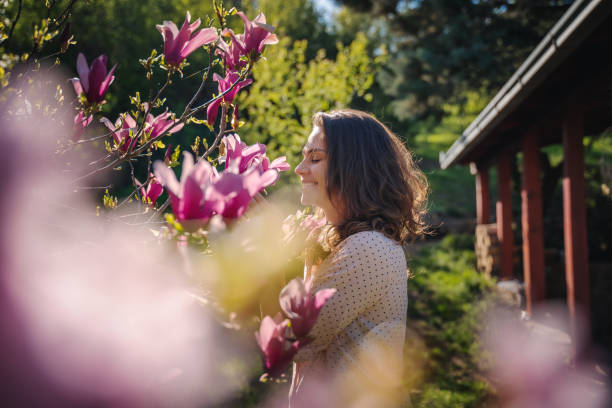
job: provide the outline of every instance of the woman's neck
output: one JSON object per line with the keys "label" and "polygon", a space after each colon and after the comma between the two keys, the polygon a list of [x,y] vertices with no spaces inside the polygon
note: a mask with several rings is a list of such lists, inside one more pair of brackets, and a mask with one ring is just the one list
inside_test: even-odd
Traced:
{"label": "woman's neck", "polygon": [[329,208],[324,208],[322,209],[325,215],[327,222],[335,226],[339,226],[342,222],[342,218],[339,213],[335,208],[331,207]]}

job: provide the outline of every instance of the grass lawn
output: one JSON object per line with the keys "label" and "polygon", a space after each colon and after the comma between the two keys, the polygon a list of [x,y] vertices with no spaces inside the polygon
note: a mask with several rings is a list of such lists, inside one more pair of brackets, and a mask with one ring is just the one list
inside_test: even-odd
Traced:
{"label": "grass lawn", "polygon": [[[482,374],[489,362],[486,353],[481,347],[478,336],[483,327],[483,314],[492,307],[503,302],[495,288],[494,282],[476,271],[472,235],[448,235],[438,243],[424,249],[408,262],[414,277],[408,281],[409,292],[408,329],[407,348],[417,340],[424,345],[417,365],[422,367],[421,378],[411,383],[413,407],[474,407],[481,406],[494,397],[494,392]],[[409,357],[406,362],[406,370],[410,370],[411,361]],[[408,349],[407,356],[415,355]]]}

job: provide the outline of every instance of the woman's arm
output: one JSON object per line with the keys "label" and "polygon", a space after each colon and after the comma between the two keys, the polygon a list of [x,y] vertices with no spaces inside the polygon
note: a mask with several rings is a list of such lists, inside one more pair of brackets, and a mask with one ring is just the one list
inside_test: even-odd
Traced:
{"label": "woman's arm", "polygon": [[[337,292],[329,299],[323,308],[310,334],[314,338],[313,342],[300,349],[293,360],[297,361],[312,360],[322,351],[353,321],[381,299],[385,292],[385,288],[389,280],[388,271],[395,259],[389,252],[390,245],[387,239],[372,232],[356,234],[348,238],[325,270],[320,271],[322,276],[315,278],[314,291],[325,288],[336,288]],[[395,248],[400,250],[402,256],[401,248]]]}

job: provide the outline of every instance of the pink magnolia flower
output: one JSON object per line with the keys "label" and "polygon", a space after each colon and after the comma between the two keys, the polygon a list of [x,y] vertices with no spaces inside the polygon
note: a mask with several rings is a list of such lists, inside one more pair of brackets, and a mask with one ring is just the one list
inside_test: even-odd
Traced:
{"label": "pink magnolia flower", "polygon": [[260,172],[264,172],[270,169],[281,171],[286,171],[290,169],[289,165],[286,161],[286,157],[282,156],[270,162],[269,158],[266,157],[266,149],[265,145],[259,143],[249,146],[242,142],[238,134],[231,134],[222,139],[226,149],[225,164],[226,169],[233,166],[237,168],[238,173],[242,173],[251,167],[256,166],[260,167]]}
{"label": "pink magnolia flower", "polygon": [[77,71],[80,78],[72,78],[71,81],[77,95],[84,93],[89,103],[98,103],[102,102],[108,88],[115,78],[112,74],[116,68],[117,64],[114,65],[108,73],[107,70],[107,55],[101,55],[94,60],[90,68],[84,55],[80,52],[77,58]]}
{"label": "pink magnolia flower", "polygon": [[166,111],[154,117],[150,112],[147,116],[145,122],[145,132],[149,132],[150,139],[156,138],[163,134],[164,132],[169,131],[169,133],[175,133],[182,129],[185,124],[181,123],[173,127],[172,127],[176,120],[171,119],[172,114],[171,114],[166,107]]}
{"label": "pink magnolia flower", "polygon": [[244,173],[252,165],[255,160],[265,156],[266,152],[266,148],[265,145],[259,143],[249,146],[242,142],[238,134],[231,134],[224,137],[223,141],[226,150],[225,163],[225,167],[226,169],[232,166],[236,167],[238,173]]}
{"label": "pink magnolia flower", "polygon": [[121,152],[126,152],[134,146],[131,146],[136,142],[130,135],[130,129],[135,133],[137,124],[136,122],[129,113],[124,113],[116,120],[114,124],[108,119],[103,117],[101,120],[104,124],[112,133],[115,144],[120,147]]}
{"label": "pink magnolia flower", "polygon": [[306,337],[316,322],[322,308],[329,298],[331,298],[337,289],[322,289],[313,294],[312,289],[313,282],[312,278],[305,282],[301,278],[296,278],[289,282],[282,290],[279,296],[280,306],[283,311],[291,321],[291,327],[295,336],[298,338]]}
{"label": "pink magnolia flower", "polygon": [[75,128],[73,134],[73,140],[75,141],[80,139],[84,132],[86,127],[91,123],[93,119],[93,115],[89,115],[88,117],[85,117],[82,111],[78,111],[80,112],[75,116],[74,121]]}
{"label": "pink magnolia flower", "polygon": [[217,212],[225,218],[239,218],[246,210],[252,198],[244,184],[244,178],[240,175],[229,172],[223,172],[211,187],[211,196],[220,204],[215,208]]}
{"label": "pink magnolia flower", "polygon": [[242,19],[244,24],[244,29],[243,40],[246,52],[249,53],[254,51],[259,54],[262,52],[264,45],[269,44],[274,44],[278,42],[278,40],[275,34],[273,34],[274,28],[273,26],[266,24],[266,19],[264,14],[260,12],[256,18],[251,22],[243,12],[237,12]]}
{"label": "pink magnolia flower", "polygon": [[310,240],[314,237],[317,230],[325,225],[327,221],[325,217],[318,217],[314,215],[309,215],[300,223],[300,227],[308,232],[306,239]]}
{"label": "pink magnolia flower", "polygon": [[277,172],[273,170],[261,173],[256,168],[252,168],[251,170],[242,174],[238,174],[231,171],[225,171],[216,179],[212,185],[211,198],[222,205],[217,205],[215,209],[221,215],[225,218],[238,218],[243,215],[254,196],[265,188],[276,182],[278,178]]}
{"label": "pink magnolia flower", "polygon": [[164,155],[163,162],[168,163],[172,160],[171,159],[173,151],[172,149],[173,145],[171,144],[169,144]]}
{"label": "pink magnolia flower", "polygon": [[172,210],[179,221],[194,220],[200,221],[198,225],[207,221],[216,213],[225,218],[238,218],[245,212],[254,195],[275,182],[278,178],[276,170],[271,169],[262,173],[256,168],[242,174],[226,171],[219,175],[216,171],[208,162],[201,160],[195,165],[192,154],[185,152],[180,183],[176,178],[174,172],[161,161],[154,163],[154,173],[156,178],[166,189],[170,197]]}
{"label": "pink magnolia flower", "polygon": [[260,349],[265,370],[271,377],[278,377],[286,370],[297,351],[300,345],[300,341],[295,341],[291,342],[286,339],[286,334],[288,323],[278,314],[275,320],[269,316],[265,316],[262,321],[259,331],[255,333],[257,343]]}
{"label": "pink magnolia flower", "polygon": [[[232,89],[222,97],[215,100],[207,107],[207,121],[211,126],[215,123],[222,100],[229,104],[233,101],[239,90],[245,87],[253,82],[252,79],[247,79],[237,83]],[[213,76],[213,80],[218,81],[218,92],[220,94],[228,90],[239,78],[239,73],[227,71],[225,78],[220,77],[216,72]]]}
{"label": "pink magnolia flower", "polygon": [[279,42],[275,34],[273,34],[274,28],[273,26],[266,24],[266,19],[264,14],[260,12],[256,18],[251,22],[243,12],[238,12],[244,23],[244,33],[240,35],[235,35],[231,29],[224,30],[224,33],[228,33],[232,38],[232,42],[236,44],[242,55],[250,55],[256,59],[261,53],[265,44],[273,44]]}
{"label": "pink magnolia flower", "polygon": [[192,38],[192,33],[200,26],[201,20],[198,18],[194,23],[190,24],[191,15],[188,11],[183,25],[179,31],[174,22],[170,21],[164,21],[162,25],[156,25],[164,40],[164,54],[166,63],[174,66],[178,66],[184,61],[187,56],[200,47],[204,45],[215,41],[218,37],[216,29],[211,27],[199,30]]}
{"label": "pink magnolia flower", "polygon": [[[485,343],[493,358],[493,366],[489,374],[500,398],[499,406],[506,408],[571,408],[575,407],[588,408],[602,408],[610,405],[610,396],[606,387],[594,380],[595,370],[593,361],[589,361],[578,352],[572,368],[569,362],[572,353],[567,346],[570,340],[567,336],[566,315],[565,307],[556,308],[547,305],[545,312],[550,316],[539,321],[525,322],[499,312],[490,316],[485,335]],[[578,335],[572,340],[580,348],[582,333],[578,329]],[[533,314],[537,316],[544,316],[542,310],[536,310]]]}
{"label": "pink magnolia flower", "polygon": [[180,183],[177,179],[172,169],[160,161],[154,162],[154,173],[155,177],[163,187],[165,187],[170,197],[170,201],[173,212],[179,221],[192,220],[197,220],[203,223],[212,217],[214,210],[224,204],[211,196],[212,191],[211,188],[213,180],[216,178],[216,170],[207,162],[202,160],[195,164],[193,156],[187,152],[184,153]]}
{"label": "pink magnolia flower", "polygon": [[247,62],[246,60],[241,60],[241,52],[245,51],[242,45],[236,41],[232,41],[230,45],[229,45],[220,37],[217,44],[219,48],[216,52],[217,55],[221,54],[225,63],[227,70],[232,71],[238,71],[245,66],[246,66]]}
{"label": "pink magnolia flower", "polygon": [[157,200],[163,192],[163,187],[155,178],[151,173],[149,182],[147,185],[140,188],[140,192],[142,196],[144,202],[149,205],[154,205]]}
{"label": "pink magnolia flower", "polygon": [[286,156],[280,156],[272,161],[271,163],[269,159],[270,158],[265,157],[262,161],[261,163],[262,165],[262,169],[265,171],[269,169],[274,169],[280,171],[287,171],[290,169],[290,165],[288,164],[286,160]]}

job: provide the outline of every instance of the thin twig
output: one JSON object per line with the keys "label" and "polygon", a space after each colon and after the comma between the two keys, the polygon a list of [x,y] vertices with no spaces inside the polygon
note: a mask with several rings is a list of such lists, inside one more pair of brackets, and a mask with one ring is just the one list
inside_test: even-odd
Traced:
{"label": "thin twig", "polygon": [[224,134],[226,124],[227,108],[225,104],[223,104],[222,109],[222,113],[220,125],[218,134],[217,134],[213,143],[206,151],[199,160],[205,160],[216,148]]}
{"label": "thin twig", "polygon": [[122,206],[126,203],[130,201],[133,196],[137,193],[136,189],[134,189],[126,198],[122,200],[122,202],[117,205],[116,208],[118,208]]}
{"label": "thin twig", "polygon": [[92,137],[88,139],[80,139],[72,143],[76,144],[79,144],[91,142],[101,139],[106,138],[114,133],[114,131],[111,131],[111,132],[97,136]]}
{"label": "thin twig", "polygon": [[103,189],[107,189],[112,187],[112,184],[108,184],[110,185],[102,186],[84,186],[74,188],[77,190],[90,190]]}
{"label": "thin twig", "polygon": [[92,166],[97,164],[107,159],[113,155],[114,154],[110,153],[108,154],[102,158],[89,163],[89,166]]}
{"label": "thin twig", "polygon": [[204,68],[196,71],[188,75],[187,75],[180,79],[182,80],[186,80],[191,78],[200,73],[204,71],[209,72],[210,68],[210,65],[208,68]]}
{"label": "thin twig", "polygon": [[216,97],[201,105],[197,107],[192,109],[188,117],[190,117],[208,107],[211,103],[230,92],[233,88],[247,76],[250,71],[250,66],[248,70],[243,71],[237,80],[225,91],[221,93]]}
{"label": "thin twig", "polygon": [[153,70],[149,69],[148,74],[149,92],[148,100],[149,104],[152,102],[153,90],[153,82],[152,75],[153,77],[152,71]]}
{"label": "thin twig", "polygon": [[[243,71],[239,77],[228,89],[201,105],[191,110],[185,117],[175,121],[163,134],[149,140],[138,148],[130,152],[128,151],[124,156],[120,157],[108,164],[79,177],[73,181],[75,183],[116,166],[139,155],[146,150],[155,142],[160,139],[166,134],[171,133],[171,130],[180,124],[185,122],[197,113],[207,108],[210,104],[219,99],[224,97],[227,93],[231,92],[236,85],[243,80],[250,70],[250,68]],[[141,136],[144,125],[143,121],[143,125],[134,137],[138,138]],[[169,81],[167,81],[158,94],[168,86]],[[215,140],[215,145],[218,144],[218,140]],[[218,135],[216,139],[221,139]],[[159,97],[157,95],[155,99]]]}
{"label": "thin twig", "polygon": [[69,15],[71,11],[73,6],[78,0],[71,0],[64,10],[56,20],[56,27],[60,27]]}
{"label": "thin twig", "polygon": [[47,17],[47,20],[50,16],[51,12],[53,8],[54,7],[55,7],[56,0],[52,0],[52,2],[48,8],[47,13],[46,19]]}
{"label": "thin twig", "polygon": [[185,108],[181,118],[183,118],[190,109],[200,95],[208,81],[213,58],[213,53],[214,47],[211,47],[209,51],[209,62],[207,70],[206,68],[206,73],[202,80],[201,84],[196,92]]}
{"label": "thin twig", "polygon": [[[160,89],[154,99],[149,99],[143,116],[143,120],[138,130],[137,130],[133,141],[131,141],[131,145],[134,146],[136,145],[136,141],[142,136],[144,128],[146,124],[146,119],[152,108],[153,102],[157,100],[169,85],[171,82],[170,78],[171,76],[171,72],[169,72],[165,83]],[[128,155],[132,149],[130,148],[127,153]]]}
{"label": "thin twig", "polygon": [[5,43],[9,43],[8,42],[12,36],[15,27],[20,17],[21,12],[22,10],[23,0],[19,0],[18,9],[15,19],[14,19],[6,39],[5,38]]}
{"label": "thin twig", "polygon": [[[134,172],[134,168],[133,164],[131,160],[129,160],[128,163],[130,167],[130,174],[132,181],[133,184],[135,188],[135,191],[138,191],[138,190],[142,185],[137,179],[135,176]],[[140,198],[138,194],[138,192],[137,193],[137,198]]]}
{"label": "thin twig", "polygon": [[124,218],[139,216],[147,214],[148,211],[146,209],[145,211],[141,211],[136,213],[128,214],[127,214],[122,215],[115,217],[119,219]]}
{"label": "thin twig", "polygon": [[170,203],[170,199],[169,198],[157,209],[156,209],[152,216],[151,216],[147,222],[151,222],[157,215],[163,213]]}
{"label": "thin twig", "polygon": [[[62,52],[60,51],[53,53],[49,55],[45,56],[41,58],[39,58],[39,61],[43,61],[56,56],[62,54]],[[54,66],[53,64],[52,67]]]}

